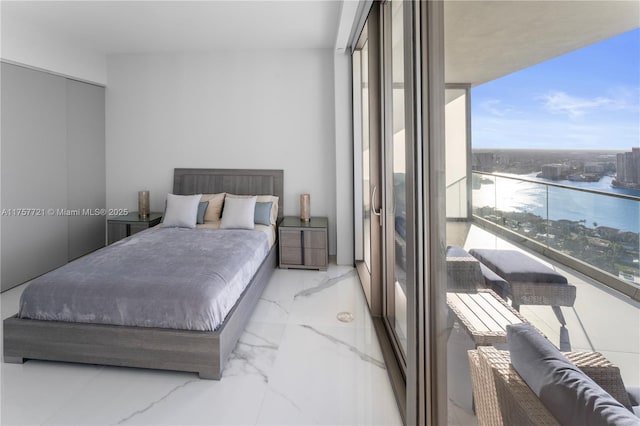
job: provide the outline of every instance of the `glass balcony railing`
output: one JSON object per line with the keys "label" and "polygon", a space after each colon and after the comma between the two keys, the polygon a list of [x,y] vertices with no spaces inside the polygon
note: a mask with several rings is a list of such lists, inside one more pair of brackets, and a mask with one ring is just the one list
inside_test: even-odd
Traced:
{"label": "glass balcony railing", "polygon": [[534,241],[613,275],[621,280],[640,286],[640,197],[567,186],[553,183],[547,183],[516,177],[474,172],[472,176],[472,206],[474,216],[484,219]]}
{"label": "glass balcony railing", "polygon": [[452,183],[446,185],[446,217],[449,219],[459,219],[468,217],[467,213],[468,209],[467,204],[467,179],[465,175]]}

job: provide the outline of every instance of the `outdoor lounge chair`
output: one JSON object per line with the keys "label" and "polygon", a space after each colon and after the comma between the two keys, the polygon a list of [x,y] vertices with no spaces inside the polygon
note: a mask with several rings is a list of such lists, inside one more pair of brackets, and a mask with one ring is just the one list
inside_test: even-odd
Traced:
{"label": "outdoor lounge chair", "polygon": [[511,298],[514,309],[519,310],[521,305],[551,305],[561,324],[566,323],[558,306],[573,306],[576,296],[576,290],[575,286],[568,284],[566,277],[521,252],[513,250],[489,249],[472,249],[469,253],[494,272],[508,282],[506,293],[509,298]]}
{"label": "outdoor lounge chair", "polygon": [[463,290],[474,291],[480,288],[490,288],[505,300],[509,291],[508,282],[492,271],[479,261],[463,248],[458,246],[450,246],[446,248],[447,276],[448,280],[447,287],[449,291],[458,291]]}
{"label": "outdoor lounge chair", "polygon": [[[503,351],[490,346],[482,346],[468,352],[478,425],[548,425],[571,424],[607,424],[640,425],[638,401],[631,397],[622,380],[619,369],[598,352],[575,352],[561,353],[533,328],[526,324],[519,324],[520,330],[525,330],[533,342],[530,346],[526,343],[515,350],[515,356],[525,360],[525,380],[511,363],[516,363],[509,351]],[[512,340],[511,325],[508,334],[508,343],[511,350]],[[531,384],[539,391],[540,397],[530,388]],[[530,359],[538,354],[540,363]],[[540,350],[536,346],[551,346]],[[585,390],[584,384],[591,387]]]}

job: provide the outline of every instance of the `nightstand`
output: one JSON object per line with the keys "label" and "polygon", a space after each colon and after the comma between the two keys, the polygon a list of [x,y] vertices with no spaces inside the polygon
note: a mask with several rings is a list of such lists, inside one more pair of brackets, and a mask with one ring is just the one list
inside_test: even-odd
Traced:
{"label": "nightstand", "polygon": [[111,244],[136,233],[160,224],[163,214],[164,213],[154,212],[150,213],[147,217],[143,218],[138,215],[138,212],[134,212],[123,216],[115,216],[108,218],[108,244]]}
{"label": "nightstand", "polygon": [[279,227],[279,266],[284,269],[293,268],[326,270],[328,266],[328,219],[325,217],[313,217],[307,222],[303,221],[298,217],[285,217]]}

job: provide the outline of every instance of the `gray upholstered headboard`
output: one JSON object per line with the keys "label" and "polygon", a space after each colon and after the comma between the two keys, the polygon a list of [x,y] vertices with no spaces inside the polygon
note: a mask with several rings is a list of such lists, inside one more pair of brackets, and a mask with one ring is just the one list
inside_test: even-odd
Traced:
{"label": "gray upholstered headboard", "polygon": [[174,180],[173,193],[182,195],[199,194],[210,194],[223,192],[241,195],[275,195],[279,197],[278,218],[283,218],[284,212],[283,170],[235,169],[203,169],[175,168],[174,173]]}

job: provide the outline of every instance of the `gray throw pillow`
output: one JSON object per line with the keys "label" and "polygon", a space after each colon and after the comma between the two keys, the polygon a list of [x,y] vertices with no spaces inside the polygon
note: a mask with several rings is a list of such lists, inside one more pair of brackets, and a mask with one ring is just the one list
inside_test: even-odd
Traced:
{"label": "gray throw pillow", "polygon": [[207,209],[209,205],[209,201],[205,201],[203,202],[199,202],[197,216],[197,224],[204,224],[204,217]]}
{"label": "gray throw pillow", "polygon": [[254,219],[255,224],[260,224],[269,226],[271,223],[271,216],[272,202],[256,202],[255,208]]}
{"label": "gray throw pillow", "polygon": [[528,323],[507,326],[507,342],[513,367],[554,417],[563,425],[638,425],[640,420],[590,378],[568,360],[556,347]]}

